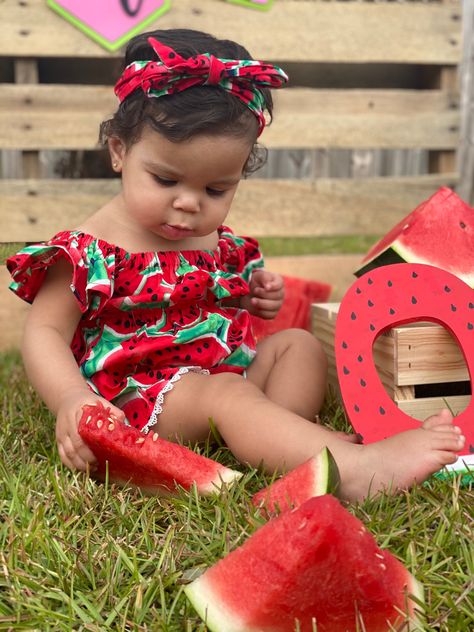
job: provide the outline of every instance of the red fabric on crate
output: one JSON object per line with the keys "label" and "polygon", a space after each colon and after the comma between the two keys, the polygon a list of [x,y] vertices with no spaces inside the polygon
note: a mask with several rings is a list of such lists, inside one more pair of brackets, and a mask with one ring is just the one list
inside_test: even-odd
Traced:
{"label": "red fabric on crate", "polygon": [[299,328],[311,330],[311,303],[324,302],[328,300],[332,287],[326,283],[295,277],[287,276],[283,276],[285,284],[285,298],[281,309],[275,319],[271,320],[265,320],[251,315],[253,331],[257,341],[261,340],[267,336],[282,330],[290,328]]}

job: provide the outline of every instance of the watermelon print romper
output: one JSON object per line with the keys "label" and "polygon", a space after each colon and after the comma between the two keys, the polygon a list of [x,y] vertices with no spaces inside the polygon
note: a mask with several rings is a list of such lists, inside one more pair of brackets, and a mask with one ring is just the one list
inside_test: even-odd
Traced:
{"label": "watermelon print romper", "polygon": [[219,238],[216,250],[201,250],[131,253],[80,231],[61,231],[47,242],[28,246],[7,261],[7,266],[13,278],[10,288],[21,298],[32,303],[42,283],[48,267],[62,257],[68,260],[73,266],[71,289],[83,314],[72,339],[71,348],[82,374],[91,390],[123,410],[129,423],[146,434],[157,421],[166,393],[181,376],[189,371],[208,373],[230,372],[243,374],[255,355],[255,344],[248,311],[222,304],[227,299],[235,299],[249,293],[248,282],[253,269],[264,266],[258,244],[254,239],[235,236],[229,228],[222,226],[219,230]]}

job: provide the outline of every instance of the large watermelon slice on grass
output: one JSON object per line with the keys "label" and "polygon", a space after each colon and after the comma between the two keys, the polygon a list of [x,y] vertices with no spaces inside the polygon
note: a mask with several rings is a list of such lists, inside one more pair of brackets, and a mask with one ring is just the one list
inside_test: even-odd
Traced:
{"label": "large watermelon slice on grass", "polygon": [[136,429],[119,422],[110,415],[110,410],[99,403],[95,405],[85,405],[79,424],[79,434],[95,455],[98,462],[98,469],[95,475],[100,479],[105,479],[106,473],[111,481],[119,483],[130,483],[149,493],[160,494],[176,491],[178,485],[188,490],[195,484],[199,493],[204,494],[217,493],[224,483],[231,483],[241,477],[241,473],[228,468],[213,460],[200,455],[181,445],[159,438],[157,433],[143,434]]}
{"label": "large watermelon slice on grass", "polygon": [[258,530],[243,544],[213,566],[185,588],[185,593],[210,630],[217,632],[302,632],[384,632],[403,629],[407,621],[415,618],[415,603],[410,597],[410,593],[422,600],[422,589],[400,561],[389,552],[378,547],[373,537],[359,520],[350,513],[331,494],[310,499],[298,508],[271,520]]}
{"label": "large watermelon slice on grass", "polygon": [[299,506],[311,497],[332,493],[336,493],[340,483],[340,475],[335,461],[330,451],[325,447],[321,452],[290,472],[278,479],[270,485],[256,493],[252,498],[252,503],[257,507],[262,507],[265,515],[270,516]]}
{"label": "large watermelon slice on grass", "polygon": [[409,214],[369,250],[360,267],[355,274],[359,276],[377,267],[388,264],[405,262],[430,264],[451,272],[466,282],[469,286],[474,287],[474,209],[467,204],[449,188],[443,187]]}

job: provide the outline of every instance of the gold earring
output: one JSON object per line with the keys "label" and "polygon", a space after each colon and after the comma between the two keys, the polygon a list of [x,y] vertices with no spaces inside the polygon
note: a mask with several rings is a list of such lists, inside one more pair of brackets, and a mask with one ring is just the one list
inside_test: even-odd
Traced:
{"label": "gold earring", "polygon": [[114,169],[118,167],[118,162],[114,162],[112,166],[113,166]]}

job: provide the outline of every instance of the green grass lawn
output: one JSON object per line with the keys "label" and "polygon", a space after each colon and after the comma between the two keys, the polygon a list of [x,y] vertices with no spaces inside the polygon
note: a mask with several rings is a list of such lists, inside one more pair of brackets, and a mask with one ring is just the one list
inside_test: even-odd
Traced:
{"label": "green grass lawn", "polygon": [[[244,541],[264,520],[249,505],[251,494],[268,482],[262,474],[238,465],[224,448],[210,449],[207,454],[245,473],[240,483],[215,498],[202,498],[184,492],[171,500],[142,496],[140,492],[97,483],[82,474],[74,474],[61,466],[55,448],[53,419],[29,387],[16,354],[0,356],[0,389],[2,394],[0,478],[1,492],[0,538],[0,630],[90,630],[179,631],[206,630],[183,595],[183,586],[201,571]],[[426,599],[426,629],[453,632],[474,630],[473,489],[459,487],[458,481],[436,481],[396,497],[383,496],[349,508],[374,534],[379,545],[395,553],[424,586]],[[326,407],[324,419],[340,428],[344,425],[341,409],[334,403]]]}

